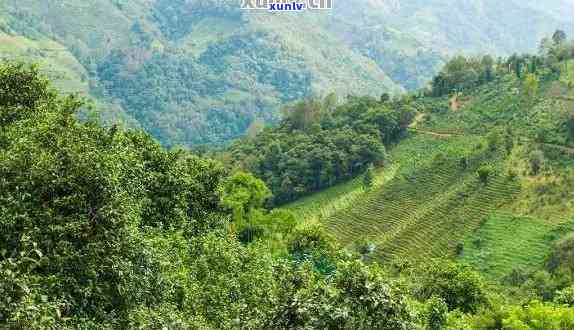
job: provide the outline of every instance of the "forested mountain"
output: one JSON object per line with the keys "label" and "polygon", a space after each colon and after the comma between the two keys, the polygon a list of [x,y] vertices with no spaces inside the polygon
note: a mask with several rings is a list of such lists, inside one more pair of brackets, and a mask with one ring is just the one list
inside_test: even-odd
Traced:
{"label": "forested mountain", "polygon": [[323,97],[330,93],[379,96],[383,92],[395,93],[424,86],[439,69],[447,57],[458,52],[476,53],[488,52],[499,55],[536,49],[536,41],[558,27],[574,32],[572,18],[558,14],[571,9],[570,0],[555,0],[550,4],[531,1],[469,1],[447,0],[341,1],[329,12],[279,13],[245,11],[239,10],[239,1],[125,0],[52,1],[6,0],[0,3],[0,57],[38,61],[63,90],[89,93],[96,101],[96,107],[108,122],[124,121],[130,126],[143,127],[166,146],[207,144],[216,145],[241,136],[254,121],[276,122],[280,116],[279,107],[293,101],[313,96]]}

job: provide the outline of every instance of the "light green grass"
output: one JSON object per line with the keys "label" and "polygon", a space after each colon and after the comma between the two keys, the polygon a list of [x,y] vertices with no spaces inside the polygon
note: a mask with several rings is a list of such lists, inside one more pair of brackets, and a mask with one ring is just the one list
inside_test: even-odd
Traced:
{"label": "light green grass", "polygon": [[570,85],[574,87],[574,59],[568,61],[564,64],[565,68],[563,69],[565,69],[562,73],[560,78],[561,82],[567,85]]}
{"label": "light green grass", "polygon": [[[339,211],[349,207],[363,197],[369,192],[364,189],[362,183],[362,175],[354,179],[300,199],[283,207],[291,211],[300,219],[304,219],[306,223],[317,223]],[[376,170],[372,190],[375,190],[386,182],[393,178],[399,167],[396,163],[380,168]]]}
{"label": "light green grass", "polygon": [[4,59],[28,63],[33,63],[38,64],[42,72],[44,73],[53,81],[56,88],[64,93],[79,93],[87,96],[89,89],[87,79],[87,75],[84,68],[68,50],[60,44],[49,39],[33,40],[20,36],[13,36],[0,32],[0,59]]}
{"label": "light green grass", "polygon": [[517,217],[510,214],[496,212],[488,217],[476,231],[468,235],[464,241],[464,246],[460,261],[469,264],[491,279],[500,279],[509,274],[513,269],[532,270],[542,267],[546,257],[551,250],[553,237],[551,233],[556,226],[533,218],[523,217]]}

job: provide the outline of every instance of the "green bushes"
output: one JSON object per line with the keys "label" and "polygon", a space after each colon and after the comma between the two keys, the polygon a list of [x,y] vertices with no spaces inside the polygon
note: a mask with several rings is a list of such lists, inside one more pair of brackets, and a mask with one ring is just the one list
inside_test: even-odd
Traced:
{"label": "green bushes", "polygon": [[545,330],[555,330],[570,329],[574,328],[574,309],[565,307],[556,306],[549,304],[533,303],[525,307],[517,307],[511,308],[506,319],[503,320],[504,329],[518,330],[522,329]]}
{"label": "green bushes", "polygon": [[574,271],[574,233],[570,233],[559,240],[555,243],[554,248],[552,253],[549,257],[547,261],[547,268],[551,271],[555,272],[561,269],[571,270]]}
{"label": "green bushes", "polygon": [[415,104],[409,100],[381,103],[373,99],[352,97],[341,107],[334,108],[328,98],[323,101],[304,101],[287,109],[287,117],[278,128],[267,129],[260,133],[255,141],[245,140],[232,146],[229,151],[235,166],[249,170],[266,183],[273,193],[273,204],[278,205],[291,201],[306,194],[329,187],[337,183],[354,177],[366,171],[371,164],[382,165],[386,158],[385,145],[398,141],[406,133],[406,128],[413,117]]}
{"label": "green bushes", "polygon": [[472,329],[501,329],[520,330],[524,329],[541,330],[553,330],[572,329],[574,326],[574,310],[568,307],[534,301],[522,306],[495,306],[492,308],[484,311],[480,314],[466,319],[466,323],[470,325]]}
{"label": "green bushes", "polygon": [[479,167],[477,171],[477,176],[481,183],[486,184],[487,184],[489,179],[494,173],[494,168],[490,165],[484,165],[480,167]]}
{"label": "green bushes", "polygon": [[451,94],[449,93],[458,92],[492,81],[496,75],[496,69],[494,61],[491,56],[485,56],[481,58],[466,58],[462,56],[456,56],[450,60],[436,77],[432,80],[432,95],[436,97]]}
{"label": "green bushes", "polygon": [[262,207],[266,201],[271,195],[271,193],[262,181],[247,173],[239,172],[227,179],[221,190],[222,205],[226,206],[233,211],[234,220],[240,221],[253,210]]}
{"label": "green bushes", "polygon": [[434,297],[427,302],[427,308],[428,330],[439,330],[443,329],[447,321],[448,307],[444,300],[440,298]]}
{"label": "green bushes", "polygon": [[417,322],[415,310],[408,304],[405,294],[398,288],[388,282],[387,278],[380,269],[366,266],[359,262],[340,262],[338,266],[338,271],[331,281],[324,282],[305,266],[300,268],[296,272],[284,271],[279,273],[285,274],[279,282],[278,300],[274,312],[275,316],[268,325],[273,328],[286,329],[316,328],[339,329],[415,329]]}
{"label": "green bushes", "polygon": [[574,307],[574,285],[569,287],[568,287],[557,292],[555,297],[554,300],[557,304],[566,305],[572,307]]}
{"label": "green bushes", "polygon": [[449,262],[436,260],[432,262],[423,264],[419,270],[414,281],[414,296],[423,300],[427,300],[434,297],[442,299],[447,305],[449,310],[459,309],[464,312],[475,312],[482,306],[487,303],[486,292],[484,284],[478,274],[472,271],[467,267],[462,265]]}
{"label": "green bushes", "polygon": [[25,67],[23,64],[9,63],[0,66],[0,80],[3,84],[0,90],[0,127],[4,126],[11,123],[16,120],[29,116],[31,112],[37,111],[41,111],[41,106],[51,102],[55,101],[56,92],[49,85],[49,81],[39,75],[37,66]]}
{"label": "green bushes", "polygon": [[[125,327],[130,322],[128,316],[134,309],[164,307],[172,303],[176,283],[169,274],[163,272],[165,254],[153,247],[158,242],[166,242],[172,231],[190,239],[222,226],[226,216],[220,211],[218,190],[223,174],[223,167],[184,152],[167,152],[146,135],[135,132],[125,132],[115,127],[106,129],[89,122],[84,125],[76,120],[75,113],[82,103],[73,98],[43,97],[52,93],[46,83],[13,85],[13,95],[20,95],[17,90],[40,89],[27,94],[34,102],[12,100],[0,106],[0,112],[25,105],[30,107],[30,114],[6,125],[0,133],[4,142],[0,147],[0,227],[1,272],[7,281],[0,301],[3,325],[33,327],[38,322],[50,322],[52,327],[66,323],[75,324],[90,320],[108,327]],[[6,77],[22,75],[28,81],[43,81],[36,71],[19,66],[0,66],[2,72],[12,72],[0,77],[0,84],[4,86]],[[148,237],[148,231],[157,231],[157,237]],[[30,312],[22,313],[28,307]]]}
{"label": "green bushes", "polygon": [[541,150],[534,150],[529,154],[528,159],[530,166],[531,170],[531,174],[536,175],[538,175],[543,167],[545,163],[545,159],[544,154]]}
{"label": "green bushes", "polygon": [[[81,104],[76,99],[55,97],[46,102],[40,97],[37,103],[20,102],[32,107],[27,115],[5,123],[0,132],[0,288],[0,327],[14,329],[80,328],[85,329],[152,328],[192,329],[197,328],[304,328],[321,327],[413,329],[417,321],[405,296],[378,268],[366,266],[346,257],[319,228],[295,229],[295,218],[282,211],[267,212],[260,209],[270,192],[261,181],[245,173],[238,173],[228,178],[219,163],[199,158],[185,151],[166,151],[145,134],[114,128],[107,129],[90,122],[81,124],[73,115]],[[5,86],[2,77],[19,76],[18,70],[26,71],[32,81],[41,80],[35,71],[16,66],[7,68],[0,65],[0,72],[10,71],[0,78],[0,86]],[[285,240],[285,250],[270,251],[262,240]],[[228,223],[235,214],[235,224],[244,242],[240,242]],[[11,100],[0,106],[1,113],[17,102]],[[40,90],[30,95],[45,95],[49,90]]]}
{"label": "green bushes", "polygon": [[363,175],[362,185],[363,185],[364,190],[368,190],[372,188],[374,179],[374,167],[371,165],[369,165],[369,166]]}

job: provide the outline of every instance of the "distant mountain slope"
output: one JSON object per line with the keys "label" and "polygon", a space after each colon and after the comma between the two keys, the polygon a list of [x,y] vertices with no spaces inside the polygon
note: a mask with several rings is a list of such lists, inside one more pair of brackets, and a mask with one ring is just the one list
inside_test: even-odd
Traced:
{"label": "distant mountain slope", "polygon": [[[239,10],[239,1],[159,0],[50,0],[4,0],[0,5],[0,33],[29,46],[30,50],[18,55],[23,60],[43,60],[56,50],[43,51],[37,44],[42,40],[60,45],[70,58],[69,67],[56,66],[55,70],[79,73],[67,75],[70,86],[81,86],[104,105],[104,117],[114,122],[118,118],[140,124],[167,145],[220,144],[240,136],[254,120],[261,119],[272,122],[278,118],[280,105],[294,100],[326,93],[379,95],[384,92],[395,93],[422,86],[435,74],[448,55],[461,51],[476,53],[487,51],[502,54],[530,49],[541,36],[550,33],[557,27],[574,32],[572,20],[560,16],[571,0],[553,0],[548,7],[532,2],[482,0],[473,2],[449,0],[337,1],[332,11],[283,14]],[[17,46],[1,47],[0,57],[9,57]]]}

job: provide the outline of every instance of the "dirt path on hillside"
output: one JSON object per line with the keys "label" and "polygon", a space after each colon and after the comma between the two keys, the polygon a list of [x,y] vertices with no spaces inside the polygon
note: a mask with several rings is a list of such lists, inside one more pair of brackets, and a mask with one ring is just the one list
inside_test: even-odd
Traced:
{"label": "dirt path on hillside", "polygon": [[572,155],[574,155],[574,148],[560,145],[544,143],[539,143],[539,145],[542,145],[547,147],[554,148],[559,150],[565,154]]}
{"label": "dirt path on hillside", "polygon": [[417,113],[417,114],[413,120],[413,122],[407,127],[411,129],[416,129],[417,125],[425,119],[427,115],[426,113]]}
{"label": "dirt path on hillside", "polygon": [[[574,155],[574,147],[567,146],[548,143],[539,143],[523,137],[522,141],[528,144],[533,145],[538,145],[556,149],[560,150],[564,154],[570,155]],[[442,133],[440,133],[428,130],[424,130],[415,128],[408,129],[413,132],[428,135],[435,137],[442,138],[447,138],[455,136],[461,136],[466,134]]]}
{"label": "dirt path on hillside", "polygon": [[449,133],[440,133],[428,130],[424,130],[415,128],[411,128],[410,131],[418,133],[432,136],[440,138],[448,138],[454,136],[455,136],[455,134]]}
{"label": "dirt path on hillside", "polygon": [[425,113],[418,113],[413,120],[413,121],[408,127],[409,131],[410,131],[422,134],[430,135],[436,137],[443,138],[447,138],[452,136],[455,134],[444,133],[440,133],[429,130],[421,129],[417,128],[418,124],[422,122],[427,116],[427,114]]}
{"label": "dirt path on hillside", "polygon": [[[428,135],[439,138],[449,138],[449,137],[465,135],[466,134],[445,133],[441,133],[430,130],[422,129],[417,128],[418,124],[425,119],[427,114],[423,113],[418,113],[415,117],[412,123],[408,127],[409,131],[422,134]],[[574,155],[574,147],[570,147],[561,145],[546,143],[538,143],[526,138],[521,141],[534,145],[540,145],[560,150],[563,153],[569,155]],[[556,97],[565,101],[574,102],[574,98],[566,97]]]}

